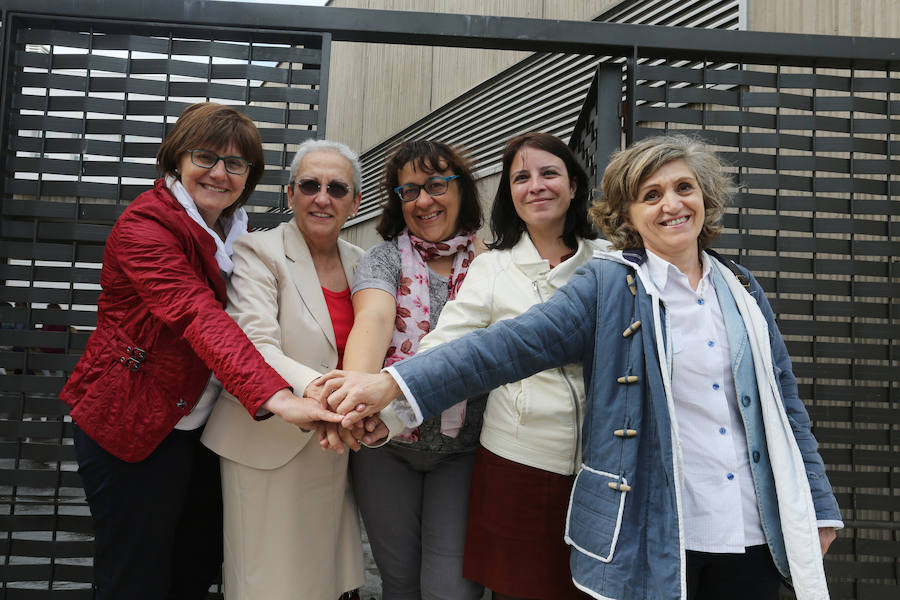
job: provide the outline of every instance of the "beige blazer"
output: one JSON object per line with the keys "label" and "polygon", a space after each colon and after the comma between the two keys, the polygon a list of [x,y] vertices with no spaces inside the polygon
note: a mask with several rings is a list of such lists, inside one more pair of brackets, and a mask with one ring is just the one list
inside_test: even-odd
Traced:
{"label": "beige blazer", "polygon": [[[328,310],[308,247],[295,222],[291,220],[271,230],[249,233],[236,240],[234,256],[235,269],[228,286],[228,311],[272,367],[290,383],[296,394],[302,394],[307,385],[319,375],[336,368],[338,357],[335,338]],[[222,457],[258,469],[273,469],[283,466],[301,451],[313,436],[275,416],[262,421],[255,421],[233,395],[223,390],[204,430],[202,442]],[[352,283],[354,271],[363,253],[360,248],[339,239],[338,244],[341,259],[348,281]]]}

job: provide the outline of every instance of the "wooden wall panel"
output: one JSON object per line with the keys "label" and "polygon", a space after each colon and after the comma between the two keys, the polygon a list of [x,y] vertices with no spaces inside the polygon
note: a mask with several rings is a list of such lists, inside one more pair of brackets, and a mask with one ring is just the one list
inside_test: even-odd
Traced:
{"label": "wooden wall panel", "polygon": [[366,76],[367,66],[365,58],[368,48],[368,44],[337,42],[332,44],[329,89],[326,118],[326,138],[344,142],[355,150],[361,151],[363,142],[362,135],[365,116],[370,113],[366,109]]}
{"label": "wooden wall panel", "polygon": [[620,3],[622,0],[568,0],[564,1],[550,0],[543,0],[543,11],[542,18],[547,19],[574,20],[582,21],[591,20],[595,18],[608,9]]}
{"label": "wooden wall panel", "polygon": [[749,29],[755,31],[879,37],[900,37],[900,3],[894,0],[769,0],[748,0]]}
{"label": "wooden wall panel", "polygon": [[[435,48],[431,87],[432,91],[431,111],[439,107],[495,74],[525,58],[530,53],[457,48]],[[497,0],[490,2],[479,0],[435,0],[435,12],[453,14],[470,14],[535,18],[542,18],[543,0]]]}
{"label": "wooden wall panel", "polygon": [[[525,58],[530,53],[456,48],[438,48],[338,42],[333,44],[329,88],[327,137],[347,144],[359,152],[363,152],[475,86]],[[411,10],[428,12],[577,20],[592,19],[620,0],[424,0],[334,0],[330,6],[391,10]]]}

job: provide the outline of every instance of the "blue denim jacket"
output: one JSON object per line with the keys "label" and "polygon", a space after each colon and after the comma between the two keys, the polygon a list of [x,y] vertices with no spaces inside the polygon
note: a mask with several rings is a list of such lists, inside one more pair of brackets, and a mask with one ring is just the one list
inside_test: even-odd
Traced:
{"label": "blue denim jacket", "polygon": [[[393,366],[427,418],[440,413],[453,399],[484,391],[544,369],[572,362],[583,363],[587,404],[583,427],[582,468],[575,481],[569,509],[566,540],[573,546],[571,565],[574,582],[595,597],[623,600],[680,598],[683,590],[683,549],[671,420],[658,359],[651,300],[632,266],[597,258],[580,269],[551,299],[514,319],[506,320],[415,356]],[[789,575],[753,367],[744,326],[727,286],[715,270],[714,281],[728,331],[736,390],[744,422],[763,527],[776,564],[785,577]],[[751,291],[768,322],[773,360],[784,406],[806,468],[818,520],[841,519],[810,429],[808,415],[799,399],[787,352],[760,285],[747,273]],[[627,338],[622,333],[637,320],[643,324]]]}

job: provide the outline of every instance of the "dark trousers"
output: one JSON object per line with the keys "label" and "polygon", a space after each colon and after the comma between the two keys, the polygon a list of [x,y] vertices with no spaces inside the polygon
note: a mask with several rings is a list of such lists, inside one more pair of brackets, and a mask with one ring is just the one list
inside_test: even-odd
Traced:
{"label": "dark trousers", "polygon": [[173,430],[148,458],[135,464],[122,461],[105,451],[75,425],[74,440],[80,475],[83,482],[95,532],[94,583],[96,600],[198,600],[206,598],[208,589],[216,581],[222,561],[222,508],[220,474],[218,457],[199,442],[202,429],[194,431]]}
{"label": "dark trousers", "polygon": [[767,545],[747,547],[744,554],[707,553],[687,550],[686,554],[687,570],[687,596],[689,600],[777,600],[781,581],[781,576],[773,561]]}

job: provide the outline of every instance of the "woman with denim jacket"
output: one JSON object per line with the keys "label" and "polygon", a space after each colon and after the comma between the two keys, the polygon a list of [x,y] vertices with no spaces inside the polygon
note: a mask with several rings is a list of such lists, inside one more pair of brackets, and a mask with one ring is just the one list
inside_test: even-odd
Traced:
{"label": "woman with denim jacket", "polygon": [[583,364],[588,399],[583,431],[582,466],[575,481],[567,517],[566,540],[573,548],[571,563],[575,584],[596,598],[633,599],[684,598],[776,599],[783,578],[792,583],[799,600],[828,598],[822,559],[842,522],[797,387],[785,346],[761,288],[749,272],[705,248],[719,234],[728,183],[719,160],[702,144],[685,136],[646,139],[614,155],[601,184],[602,199],[591,209],[592,217],[616,250],[601,252],[548,301],[517,317],[436,347],[375,376],[334,372],[323,386],[333,408],[345,414],[346,426],[404,393],[395,407],[403,420],[413,423],[443,406],[445,396],[476,393],[554,366],[578,360]]}

